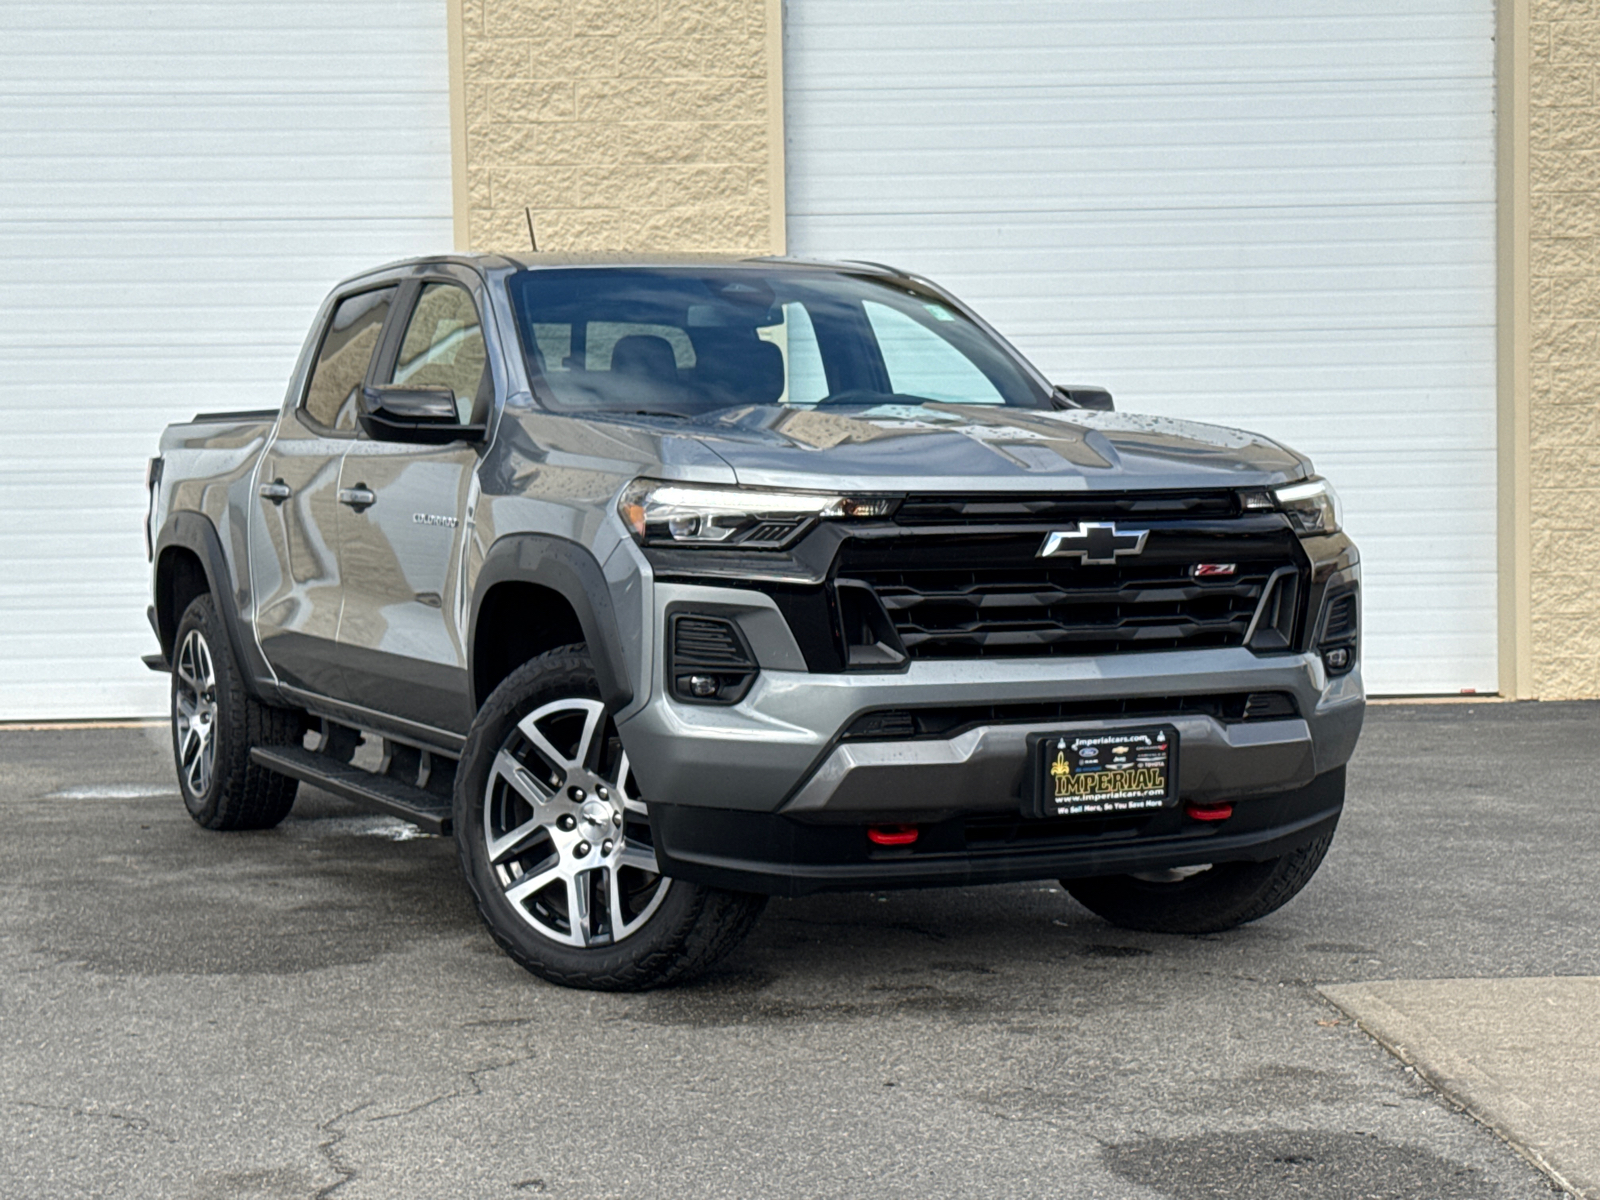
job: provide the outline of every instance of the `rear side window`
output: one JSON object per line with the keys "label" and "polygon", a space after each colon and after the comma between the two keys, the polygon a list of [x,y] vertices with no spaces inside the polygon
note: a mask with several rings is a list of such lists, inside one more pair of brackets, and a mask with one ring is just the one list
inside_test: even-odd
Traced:
{"label": "rear side window", "polygon": [[397,288],[391,286],[348,297],[338,303],[321,344],[303,405],[306,415],[323,427],[340,431],[355,430],[358,394],[366,375]]}
{"label": "rear side window", "polygon": [[480,398],[487,404],[491,386],[483,333],[473,300],[466,290],[454,284],[430,283],[422,288],[405,332],[391,382],[412,387],[449,389],[455,397],[459,419],[464,423],[471,421]]}

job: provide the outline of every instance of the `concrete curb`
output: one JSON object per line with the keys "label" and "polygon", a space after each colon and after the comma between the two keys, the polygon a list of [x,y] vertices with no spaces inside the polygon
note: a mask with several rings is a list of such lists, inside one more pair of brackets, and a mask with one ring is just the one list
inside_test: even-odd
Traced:
{"label": "concrete curb", "polygon": [[1475,1119],[1493,1130],[1562,1189],[1585,1200],[1600,1200],[1600,977],[1549,977],[1522,979],[1390,980],[1320,987],[1322,995],[1356,1021],[1362,1029]]}

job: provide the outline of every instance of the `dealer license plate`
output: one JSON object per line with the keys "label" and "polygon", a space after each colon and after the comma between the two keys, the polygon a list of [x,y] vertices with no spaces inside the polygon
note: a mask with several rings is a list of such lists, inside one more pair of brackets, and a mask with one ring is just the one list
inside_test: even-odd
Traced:
{"label": "dealer license plate", "polygon": [[1177,730],[1169,725],[1134,729],[1067,734],[1035,735],[1033,742],[1038,817],[1121,815],[1160,808],[1176,801]]}

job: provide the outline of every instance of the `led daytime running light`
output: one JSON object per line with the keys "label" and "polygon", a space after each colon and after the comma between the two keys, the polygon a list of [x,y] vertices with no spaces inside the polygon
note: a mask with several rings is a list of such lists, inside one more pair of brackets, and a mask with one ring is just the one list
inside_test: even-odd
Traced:
{"label": "led daytime running light", "polygon": [[796,540],[814,521],[822,519],[861,519],[889,515],[897,502],[893,498],[828,495],[636,480],[624,492],[618,503],[619,514],[637,539],[647,544],[685,546],[718,546],[745,549],[780,549]]}

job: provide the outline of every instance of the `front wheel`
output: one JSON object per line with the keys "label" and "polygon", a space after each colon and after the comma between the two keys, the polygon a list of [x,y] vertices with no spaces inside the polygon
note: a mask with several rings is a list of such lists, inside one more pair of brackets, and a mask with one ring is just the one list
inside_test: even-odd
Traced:
{"label": "front wheel", "polygon": [[1201,934],[1222,932],[1265,916],[1283,906],[1306,886],[1325,856],[1334,834],[1330,831],[1283,856],[1263,862],[1239,862],[1140,874],[1061,880],[1062,885],[1075,900],[1114,925],[1133,930],[1173,934]]}
{"label": "front wheel", "polygon": [[740,943],[758,918],[765,898],[676,882],[658,872],[647,811],[584,647],[570,646],[547,653],[520,667],[496,688],[472,725],[457,778],[454,821],[461,864],[481,915],[498,943],[525,968],[560,985],[598,990],[641,990],[679,982],[706,969]]}

